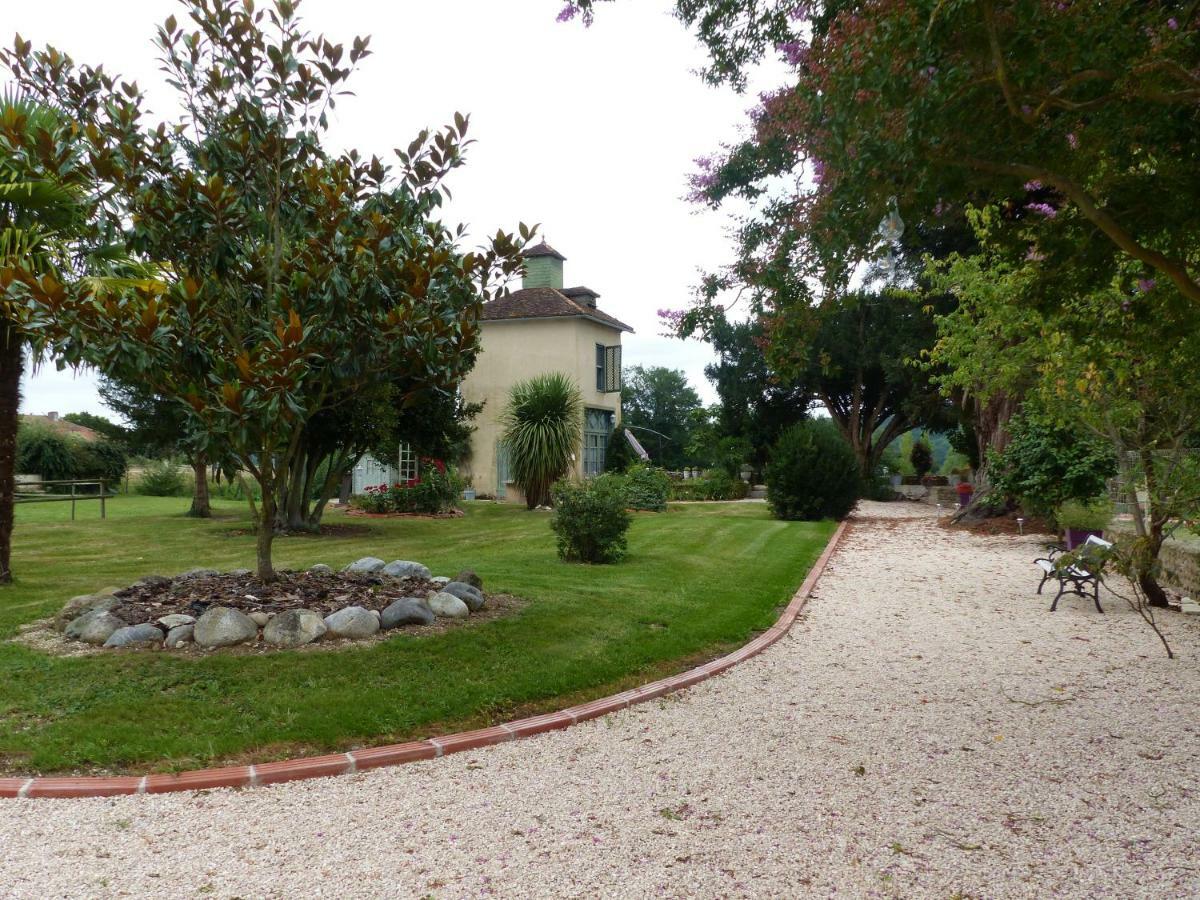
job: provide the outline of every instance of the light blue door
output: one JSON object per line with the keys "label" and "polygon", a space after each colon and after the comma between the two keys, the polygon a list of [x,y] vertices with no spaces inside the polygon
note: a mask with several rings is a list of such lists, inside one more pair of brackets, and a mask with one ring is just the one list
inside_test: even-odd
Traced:
{"label": "light blue door", "polygon": [[497,476],[496,499],[501,500],[505,499],[507,494],[506,485],[510,478],[510,460],[508,448],[504,443],[498,441],[496,445],[496,454]]}

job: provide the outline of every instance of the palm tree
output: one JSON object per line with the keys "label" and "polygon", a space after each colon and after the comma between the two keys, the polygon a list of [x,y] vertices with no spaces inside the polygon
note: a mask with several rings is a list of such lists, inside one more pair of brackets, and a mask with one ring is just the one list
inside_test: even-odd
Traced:
{"label": "palm tree", "polygon": [[15,454],[21,379],[28,335],[21,324],[32,284],[39,283],[43,290],[65,279],[72,269],[76,239],[87,223],[86,180],[73,156],[74,130],[60,112],[11,94],[0,95],[0,584],[12,581],[10,557],[13,522]]}
{"label": "palm tree", "polygon": [[573,454],[578,452],[582,442],[583,402],[579,385],[564,373],[547,373],[518,383],[511,389],[508,405],[501,419],[504,430],[502,439],[508,449],[513,480],[524,492],[529,510],[549,503],[551,485],[569,471]]}

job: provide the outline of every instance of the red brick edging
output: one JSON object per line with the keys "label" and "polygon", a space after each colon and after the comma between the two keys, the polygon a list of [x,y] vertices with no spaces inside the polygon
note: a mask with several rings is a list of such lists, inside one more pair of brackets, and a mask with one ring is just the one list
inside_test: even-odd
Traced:
{"label": "red brick edging", "polygon": [[350,752],[245,766],[202,769],[175,774],[117,777],[0,777],[0,798],[72,798],[161,793],[227,787],[248,787],[311,778],[332,776],[438,757],[568,727],[700,683],[763,651],[782,637],[798,617],[848,525],[842,521],[775,625],[739,649],[697,668],[634,689],[562,710],[477,730],[434,737],[427,740],[355,750]]}

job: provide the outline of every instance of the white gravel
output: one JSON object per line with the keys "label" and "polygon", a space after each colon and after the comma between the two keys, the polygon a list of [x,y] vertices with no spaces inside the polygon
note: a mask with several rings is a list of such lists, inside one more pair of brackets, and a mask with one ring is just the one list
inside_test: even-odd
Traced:
{"label": "white gravel", "polygon": [[1055,615],[1034,591],[1037,538],[983,538],[942,530],[919,505],[867,505],[824,577],[804,619],[767,653],[687,692],[557,733],[390,770],[254,790],[77,801],[5,801],[0,809],[0,892],[14,897],[143,896],[167,897],[572,896],[1187,897],[1200,893],[1200,626],[1171,613],[1166,622],[1179,659],[1168,661],[1153,634],[1109,596],[1104,617],[1079,598],[1066,599]]}

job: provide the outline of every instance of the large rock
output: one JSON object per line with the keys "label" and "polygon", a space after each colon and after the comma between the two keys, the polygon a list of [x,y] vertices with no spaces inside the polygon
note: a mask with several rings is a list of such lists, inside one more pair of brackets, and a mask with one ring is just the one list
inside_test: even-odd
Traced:
{"label": "large rock", "polygon": [[384,568],[385,564],[383,560],[375,557],[364,557],[346,566],[343,571],[354,574],[374,574]]}
{"label": "large rock", "polygon": [[455,581],[442,586],[441,592],[450,594],[457,597],[465,603],[472,612],[477,611],[485,606],[485,598],[480,590],[466,583]]}
{"label": "large rock", "polygon": [[95,645],[103,645],[114,632],[125,627],[126,623],[115,616],[107,610],[101,609],[96,609],[85,613],[72,621],[66,626],[64,634],[67,639]]}
{"label": "large rock", "polygon": [[429,607],[436,616],[459,619],[469,616],[469,608],[464,601],[452,594],[438,591],[429,598]]}
{"label": "large rock", "polygon": [[156,574],[152,574],[143,577],[133,584],[136,586],[157,587],[169,584],[172,580],[171,578]]}
{"label": "large rock", "polygon": [[266,643],[282,648],[295,648],[315,641],[326,633],[327,627],[319,614],[309,609],[291,609],[280,613],[272,618],[264,629],[263,636]]}
{"label": "large rock", "polygon": [[177,648],[193,640],[194,628],[194,624],[189,623],[176,626],[169,630],[164,641],[164,645],[168,648]]}
{"label": "large rock", "polygon": [[152,624],[141,624],[133,626],[122,627],[113,632],[105,642],[103,646],[107,648],[140,647],[155,646],[163,642],[164,632]]}
{"label": "large rock", "polygon": [[170,614],[162,617],[157,620],[158,624],[168,631],[177,627],[181,626],[194,624],[196,620],[193,616],[185,614]]}
{"label": "large rock", "polygon": [[193,638],[198,645],[205,648],[218,648],[250,642],[256,638],[258,630],[254,622],[239,610],[225,607],[214,607],[207,610],[194,625]]}
{"label": "large rock", "polygon": [[319,563],[312,566],[307,571],[314,574],[332,574],[333,570],[330,566],[322,563]]}
{"label": "large rock", "polygon": [[382,574],[397,578],[416,578],[428,580],[432,577],[431,571],[425,566],[416,562],[404,560],[394,560],[382,568]]}
{"label": "large rock", "polygon": [[454,581],[457,582],[465,583],[481,591],[482,589],[482,579],[472,569],[464,569],[455,577]]}
{"label": "large rock", "polygon": [[242,577],[249,576],[254,574],[253,570],[246,568],[236,568],[229,571],[227,575],[235,577]]}
{"label": "large rock", "polygon": [[380,630],[381,617],[375,613],[360,606],[350,606],[337,611],[324,618],[328,636],[334,638],[346,638],[350,639],[370,637]]}
{"label": "large rock", "polygon": [[121,599],[108,595],[86,594],[88,595],[78,595],[69,599],[62,609],[56,616],[54,626],[57,630],[62,631],[73,621],[89,611],[110,611],[121,605]]}
{"label": "large rock", "polygon": [[435,616],[425,601],[418,598],[402,598],[395,601],[381,612],[381,626],[385,629],[390,629],[406,625],[428,625],[434,622]]}

